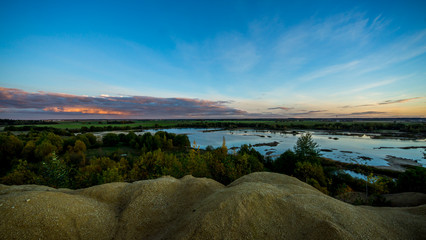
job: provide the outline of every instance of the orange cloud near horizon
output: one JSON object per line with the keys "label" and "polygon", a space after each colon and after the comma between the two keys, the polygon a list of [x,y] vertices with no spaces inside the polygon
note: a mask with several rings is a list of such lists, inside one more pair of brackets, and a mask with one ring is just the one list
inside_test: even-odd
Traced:
{"label": "orange cloud near horizon", "polygon": [[4,88],[0,87],[0,113],[2,118],[31,119],[32,117],[36,119],[41,118],[45,119],[52,118],[76,118],[101,116],[106,118],[110,117],[141,118],[215,118],[227,116],[238,117],[246,115],[247,112],[227,106],[228,101],[214,101],[184,98],[166,98],[142,96],[112,97],[108,96],[94,97],[74,95],[60,93],[40,92],[29,92],[19,89]]}
{"label": "orange cloud near horizon", "polygon": [[76,107],[47,107],[42,110],[46,111],[57,112],[76,113],[91,114],[112,115],[129,115],[129,113],[120,111],[108,110],[100,108],[88,107],[74,106]]}

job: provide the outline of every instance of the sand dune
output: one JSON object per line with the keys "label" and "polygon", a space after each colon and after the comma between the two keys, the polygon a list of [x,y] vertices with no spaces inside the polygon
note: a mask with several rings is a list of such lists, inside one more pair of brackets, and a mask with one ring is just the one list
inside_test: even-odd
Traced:
{"label": "sand dune", "polygon": [[285,175],[270,173],[255,173],[244,176],[226,187],[210,179],[187,176],[181,179],[167,177],[130,183],[112,183],[79,190],[57,189],[34,185],[18,186],[10,186],[0,185],[0,239],[7,239],[423,239],[426,235],[426,205],[407,208],[383,208],[356,206],[350,205],[325,195],[308,185],[294,178]]}

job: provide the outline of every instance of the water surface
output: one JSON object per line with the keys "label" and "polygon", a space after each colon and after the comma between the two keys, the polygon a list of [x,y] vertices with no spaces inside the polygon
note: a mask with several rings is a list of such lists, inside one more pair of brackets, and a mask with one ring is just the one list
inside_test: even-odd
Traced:
{"label": "water surface", "polygon": [[[424,166],[426,166],[426,161],[423,157],[424,148],[401,149],[401,147],[422,147],[426,146],[426,142],[422,140],[377,139],[365,135],[361,136],[332,135],[320,131],[312,132],[314,141],[318,143],[321,150],[322,156],[338,161],[352,163],[360,163],[375,166],[388,166],[386,159],[388,155],[407,159],[416,160]],[[301,134],[290,134],[277,131],[253,130],[228,130],[202,129],[186,128],[184,129],[161,129],[161,131],[165,131],[178,134],[187,134],[192,144],[195,141],[200,148],[206,148],[209,144],[215,148],[221,146],[224,136],[226,141],[226,146],[230,149],[233,147],[239,147],[244,144],[253,144],[270,143],[275,141],[279,143],[276,147],[266,146],[259,146],[254,148],[264,155],[268,155],[272,157],[277,157],[285,151],[293,148]],[[154,133],[159,130],[149,130],[149,132]],[[142,132],[137,134],[144,134]]]}

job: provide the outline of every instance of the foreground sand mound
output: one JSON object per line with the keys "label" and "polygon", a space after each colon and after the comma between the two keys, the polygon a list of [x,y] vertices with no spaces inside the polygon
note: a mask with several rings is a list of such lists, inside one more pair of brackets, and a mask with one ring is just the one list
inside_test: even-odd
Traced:
{"label": "foreground sand mound", "polygon": [[426,205],[409,208],[382,208],[353,206],[327,196],[308,185],[294,178],[285,175],[270,173],[255,173],[242,177],[226,187],[210,179],[187,176],[179,180],[169,177],[130,183],[111,183],[80,190],[56,189],[40,186],[8,186],[0,185],[0,239],[7,239],[423,239],[426,235]]}

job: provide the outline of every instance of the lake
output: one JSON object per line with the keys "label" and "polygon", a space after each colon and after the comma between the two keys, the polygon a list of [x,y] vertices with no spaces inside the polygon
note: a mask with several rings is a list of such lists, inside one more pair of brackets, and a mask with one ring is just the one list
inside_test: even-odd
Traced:
{"label": "lake", "polygon": [[[386,159],[389,156],[414,160],[426,167],[426,161],[423,157],[424,148],[426,145],[426,140],[376,139],[366,135],[359,136],[341,135],[333,135],[320,131],[311,131],[314,141],[318,143],[322,156],[338,161],[352,163],[363,163],[373,166],[388,166]],[[239,147],[244,144],[250,144],[252,145],[266,143],[278,142],[278,146],[258,146],[254,148],[265,156],[277,157],[288,149],[292,149],[301,134],[291,134],[278,131],[252,130],[247,129],[243,130],[231,130],[199,129],[186,128],[184,129],[172,129],[148,130],[148,132],[165,131],[172,133],[188,135],[191,145],[195,141],[198,146],[203,149],[210,145],[215,148],[221,146],[224,136],[226,141],[226,146],[230,149],[234,147]]]}
{"label": "lake", "polygon": [[[335,135],[322,131],[311,131],[314,141],[318,143],[322,156],[328,158],[342,162],[366,164],[372,166],[388,166],[386,159],[390,156],[407,159],[414,160],[426,168],[426,159],[423,158],[423,154],[426,144],[425,140],[378,139],[370,137],[375,134],[367,135]],[[232,154],[233,150],[230,148],[237,148],[244,144],[250,144],[252,145],[277,142],[277,146],[255,146],[254,148],[265,156],[277,157],[288,149],[292,149],[301,133],[294,134],[277,131],[259,130],[246,129],[236,130],[203,129],[189,128],[173,128],[171,129],[147,130],[144,132],[134,132],[139,135],[149,132],[153,134],[157,131],[164,131],[177,134],[186,134],[189,138],[192,146],[194,140],[198,146],[203,149],[210,145],[216,148],[222,146],[223,137],[225,137],[226,145]],[[109,132],[93,133],[99,137]],[[114,132],[117,133],[127,133],[125,132]]]}

